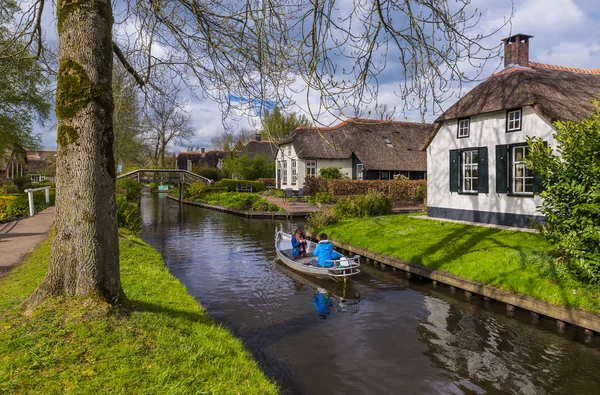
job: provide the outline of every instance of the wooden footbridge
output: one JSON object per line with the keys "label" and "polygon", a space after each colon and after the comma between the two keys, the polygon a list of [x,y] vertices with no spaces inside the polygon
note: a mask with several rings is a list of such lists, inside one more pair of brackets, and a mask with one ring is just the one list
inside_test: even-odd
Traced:
{"label": "wooden footbridge", "polygon": [[199,180],[207,185],[212,186],[213,182],[212,180],[186,170],[174,169],[138,169],[130,172],[119,175],[116,179],[129,178],[135,180],[140,183],[151,183],[153,182],[171,184],[179,184],[180,190],[179,202],[183,202],[183,185],[186,184],[188,185]]}

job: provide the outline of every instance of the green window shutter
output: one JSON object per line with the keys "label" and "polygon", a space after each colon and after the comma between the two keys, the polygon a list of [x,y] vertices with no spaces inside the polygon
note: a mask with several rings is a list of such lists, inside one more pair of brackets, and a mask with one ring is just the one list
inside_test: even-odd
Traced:
{"label": "green window shutter", "polygon": [[460,150],[450,150],[450,173],[449,171],[450,177],[449,183],[450,185],[450,192],[458,192],[459,186],[459,156]]}
{"label": "green window shutter", "polygon": [[496,193],[502,193],[504,194],[508,192],[507,184],[508,178],[508,145],[496,145]]}
{"label": "green window shutter", "polygon": [[478,150],[479,163],[478,164],[478,193],[489,193],[488,170],[488,151],[487,147],[479,147]]}

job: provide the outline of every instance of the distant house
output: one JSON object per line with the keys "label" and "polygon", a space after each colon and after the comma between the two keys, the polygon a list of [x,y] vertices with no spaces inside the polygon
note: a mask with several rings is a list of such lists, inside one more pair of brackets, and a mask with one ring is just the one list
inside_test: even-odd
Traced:
{"label": "distant house", "polygon": [[505,68],[489,77],[469,92],[435,121],[432,133],[426,145],[428,173],[428,216],[523,227],[529,224],[531,219],[538,221],[542,219],[536,207],[541,204],[541,197],[535,194],[542,188],[538,179],[523,162],[528,153],[526,136],[540,137],[551,147],[555,146],[553,121],[568,120],[578,121],[591,115],[594,109],[590,101],[598,97],[600,90],[600,69],[590,70],[542,64],[529,61],[529,40],[532,36],[518,34],[504,40]]}
{"label": "distant house", "polygon": [[202,147],[200,152],[180,152],[177,157],[177,168],[179,169],[191,171],[192,166],[204,166],[213,168],[222,169],[222,159],[231,151],[219,150],[209,150],[207,151]]}
{"label": "distant house", "polygon": [[15,151],[11,152],[5,159],[0,160],[0,178],[12,180],[17,177],[25,176],[30,180],[35,183],[43,181],[54,181],[55,174],[56,158],[57,150],[46,150],[38,149],[36,150],[27,150],[22,153]]}
{"label": "distant house", "polygon": [[266,158],[272,161],[275,161],[278,149],[276,144],[274,142],[262,139],[260,134],[256,134],[256,139],[248,141],[241,151],[241,154],[249,156],[247,157],[253,158],[257,155],[262,155]]}
{"label": "distant house", "polygon": [[329,128],[298,127],[291,136],[278,144],[276,180],[278,188],[297,190],[303,187],[305,177],[318,176],[321,169],[332,167],[339,168],[341,172],[349,178],[363,180],[392,179],[395,175],[400,174],[410,179],[424,179],[426,175],[426,154],[420,150],[431,129],[431,124],[361,119],[356,118],[348,120]]}

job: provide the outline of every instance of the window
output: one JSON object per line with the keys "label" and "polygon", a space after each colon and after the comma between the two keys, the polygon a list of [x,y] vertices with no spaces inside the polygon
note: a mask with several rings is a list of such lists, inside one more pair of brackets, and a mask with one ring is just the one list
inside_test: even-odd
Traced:
{"label": "window", "polygon": [[363,180],[364,178],[364,168],[363,164],[357,164],[356,167],[356,179],[359,180]]}
{"label": "window", "polygon": [[390,177],[390,172],[388,171],[380,171],[380,179],[384,180],[388,180]]}
{"label": "window", "polygon": [[28,177],[32,183],[37,183],[41,182],[45,180],[45,176],[43,175],[35,174],[31,174],[33,175],[28,175]]}
{"label": "window", "polygon": [[291,185],[296,185],[298,176],[297,175],[297,160],[291,160]]}
{"label": "window", "polygon": [[512,149],[511,167],[512,173],[512,192],[516,194],[533,194],[534,190],[534,176],[532,171],[523,161],[527,156],[529,152],[529,146],[517,146]]}
{"label": "window", "polygon": [[478,148],[469,148],[461,150],[450,150],[449,154],[450,164],[449,174],[450,176],[449,184],[451,192],[466,193],[470,194],[477,193],[489,193],[488,166],[488,151],[487,147],[480,147]]}
{"label": "window", "polygon": [[307,160],[306,163],[306,177],[316,177],[316,160]]}
{"label": "window", "polygon": [[463,119],[459,119],[458,122],[458,126],[457,137],[460,138],[464,138],[469,137],[470,127],[470,118],[467,118]]}
{"label": "window", "polygon": [[512,110],[507,112],[507,131],[509,132],[516,131],[520,131],[522,122],[521,123],[522,113],[521,109],[517,109],[519,110]]}
{"label": "window", "polygon": [[287,185],[288,175],[287,161],[283,160],[285,161],[282,161],[282,172],[283,170],[282,183]]}
{"label": "window", "polygon": [[478,158],[479,160],[478,150],[470,150],[462,152],[462,192],[469,193],[478,193]]}

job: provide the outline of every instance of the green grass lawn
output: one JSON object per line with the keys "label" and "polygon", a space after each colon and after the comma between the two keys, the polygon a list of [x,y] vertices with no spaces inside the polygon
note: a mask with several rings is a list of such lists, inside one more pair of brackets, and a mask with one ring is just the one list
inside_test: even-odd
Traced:
{"label": "green grass lawn", "polygon": [[235,192],[209,192],[197,197],[190,198],[191,200],[196,202],[219,206],[232,209],[255,212],[275,212],[284,211],[280,207],[261,198],[257,193]]}
{"label": "green grass lawn", "polygon": [[570,274],[564,265],[554,263],[549,253],[553,248],[539,234],[505,230],[424,219],[411,218],[411,215],[390,215],[365,219],[347,219],[328,227],[325,231],[331,238],[420,265],[454,274],[475,281],[544,300],[557,305],[572,306],[600,314],[600,288],[584,284]]}
{"label": "green grass lawn", "polygon": [[93,301],[57,298],[44,303],[31,313],[24,314],[22,302],[43,279],[50,252],[50,241],[45,242],[21,265],[0,282],[0,393],[49,393],[174,394],[210,393],[221,394],[251,394],[278,393],[276,385],[268,381],[240,342],[226,330],[213,322],[186,290],[184,286],[168,272],[159,254],[137,238],[121,237],[122,282],[125,292],[131,303],[131,308],[117,310],[103,303]]}

